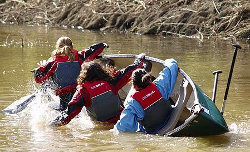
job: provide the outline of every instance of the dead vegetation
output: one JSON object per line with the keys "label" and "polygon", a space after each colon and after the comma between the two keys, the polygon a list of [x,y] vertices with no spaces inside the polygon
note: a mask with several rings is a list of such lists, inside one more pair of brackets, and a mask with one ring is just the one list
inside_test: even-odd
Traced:
{"label": "dead vegetation", "polygon": [[26,24],[46,24],[52,26],[63,26],[76,27],[93,30],[120,31],[146,34],[169,35],[173,35],[198,38],[202,40],[205,37],[217,36],[222,37],[232,37],[237,38],[250,39],[250,2],[247,0],[240,0],[236,1],[230,0],[210,0],[206,1],[198,0],[76,0],[72,1],[62,0],[50,0],[46,1],[38,0],[0,0],[0,21],[3,23]]}

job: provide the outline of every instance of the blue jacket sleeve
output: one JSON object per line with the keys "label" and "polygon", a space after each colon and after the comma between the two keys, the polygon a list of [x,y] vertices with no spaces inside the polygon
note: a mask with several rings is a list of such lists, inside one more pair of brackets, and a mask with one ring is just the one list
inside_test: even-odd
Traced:
{"label": "blue jacket sleeve", "polygon": [[163,70],[159,73],[159,75],[154,81],[154,82],[162,95],[164,99],[168,99],[170,96],[174,88],[176,81],[178,73],[178,63],[173,59],[166,59],[164,65],[165,66]]}
{"label": "blue jacket sleeve", "polygon": [[144,111],[140,104],[134,99],[132,97],[125,101],[125,108],[121,114],[120,119],[116,124],[115,127],[118,131],[125,131],[136,132],[138,129],[138,121],[143,120],[145,113],[144,115]]}

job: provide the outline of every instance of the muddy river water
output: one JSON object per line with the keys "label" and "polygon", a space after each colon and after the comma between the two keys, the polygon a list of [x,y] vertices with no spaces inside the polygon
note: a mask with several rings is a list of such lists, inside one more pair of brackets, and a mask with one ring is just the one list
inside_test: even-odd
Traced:
{"label": "muddy river water", "polygon": [[[86,117],[73,120],[66,126],[58,128],[52,128],[48,126],[49,122],[55,118],[56,113],[47,108],[43,102],[41,97],[23,111],[16,115],[5,115],[0,112],[0,151],[144,151],[234,151],[249,151],[250,147],[250,62],[250,45],[244,42],[239,42],[242,48],[238,53],[225,111],[224,117],[229,126],[230,132],[222,135],[205,137],[166,137],[136,133],[121,133],[117,134],[110,131],[112,127],[97,123],[94,123]],[[222,40],[208,39],[201,41],[194,39],[162,37],[112,33],[107,33],[75,29],[60,29],[56,28],[6,25],[0,25],[0,110],[4,109],[14,101],[34,91],[34,86],[38,87],[34,82],[32,73],[29,71],[38,66],[37,62],[48,58],[55,45],[56,40],[61,36],[68,36],[72,38],[75,48],[79,50],[86,48],[95,43],[102,42],[108,43],[110,47],[103,52],[105,54],[114,54],[123,53],[138,54],[143,52],[150,56],[162,59],[173,58],[177,60],[180,66],[193,80],[197,84],[211,97],[212,93],[214,77],[212,72],[216,70],[222,70],[223,72],[219,77],[216,104],[220,110],[225,90],[228,74],[230,67],[233,54],[233,48],[231,44],[231,40]]]}

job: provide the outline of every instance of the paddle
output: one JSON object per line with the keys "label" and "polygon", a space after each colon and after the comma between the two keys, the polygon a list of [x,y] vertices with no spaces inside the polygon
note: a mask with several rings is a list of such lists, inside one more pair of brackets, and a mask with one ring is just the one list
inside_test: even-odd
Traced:
{"label": "paddle", "polygon": [[233,58],[229,74],[228,78],[227,85],[224,97],[222,106],[221,110],[221,114],[223,115],[225,108],[225,106],[227,98],[230,85],[231,80],[234,67],[234,66],[236,59],[238,49],[241,49],[241,46],[237,44],[233,44],[234,48],[235,46]]}
{"label": "paddle", "polygon": [[48,85],[46,84],[42,84],[40,89],[36,90],[34,93],[27,95],[23,97],[18,100],[15,101],[10,105],[1,111],[5,114],[16,114],[20,112],[25,109],[28,105],[28,104],[32,102],[33,100],[38,94],[40,92],[48,87]]}
{"label": "paddle", "polygon": [[23,97],[18,100],[15,101],[10,105],[1,111],[5,114],[16,114],[20,112],[25,109],[30,102],[33,101],[33,100],[36,96],[38,92],[38,91],[35,92],[29,95],[27,95]]}

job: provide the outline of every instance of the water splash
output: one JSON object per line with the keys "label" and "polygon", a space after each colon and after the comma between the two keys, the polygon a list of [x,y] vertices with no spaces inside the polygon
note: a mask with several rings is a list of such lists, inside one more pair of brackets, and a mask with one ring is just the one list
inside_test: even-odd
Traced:
{"label": "water splash", "polygon": [[239,134],[250,134],[250,122],[248,121],[246,122],[242,122],[238,124],[234,123],[232,123],[229,127],[229,128],[232,133]]}

